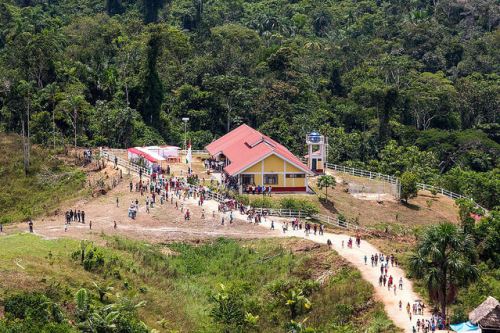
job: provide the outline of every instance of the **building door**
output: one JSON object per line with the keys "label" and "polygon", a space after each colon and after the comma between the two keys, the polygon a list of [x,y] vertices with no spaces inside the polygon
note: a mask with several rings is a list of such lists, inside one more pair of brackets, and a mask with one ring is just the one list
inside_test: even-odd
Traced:
{"label": "building door", "polygon": [[317,159],[312,159],[312,170],[315,171],[317,170]]}

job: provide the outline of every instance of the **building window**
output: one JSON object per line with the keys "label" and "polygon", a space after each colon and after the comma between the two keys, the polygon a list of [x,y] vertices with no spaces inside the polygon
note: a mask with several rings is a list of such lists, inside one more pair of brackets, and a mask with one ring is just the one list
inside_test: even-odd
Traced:
{"label": "building window", "polygon": [[242,185],[253,185],[254,183],[254,175],[242,175]]}
{"label": "building window", "polygon": [[276,174],[268,174],[264,175],[264,184],[267,185],[274,185],[278,184],[278,175]]}
{"label": "building window", "polygon": [[305,178],[305,174],[286,174],[286,178]]}

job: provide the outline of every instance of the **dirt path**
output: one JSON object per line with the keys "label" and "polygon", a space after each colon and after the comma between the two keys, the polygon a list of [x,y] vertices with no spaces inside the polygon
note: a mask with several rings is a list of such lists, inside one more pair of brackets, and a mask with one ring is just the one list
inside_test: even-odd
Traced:
{"label": "dirt path", "polygon": [[[389,317],[395,324],[406,332],[411,333],[413,327],[416,323],[417,319],[429,319],[431,315],[427,312],[422,316],[412,316],[411,321],[406,311],[406,304],[409,302],[411,307],[414,301],[422,298],[413,291],[412,282],[406,278],[406,274],[401,268],[389,266],[388,275],[392,275],[396,285],[398,285],[400,277],[403,277],[403,290],[397,290],[395,295],[393,290],[389,291],[386,287],[380,287],[378,281],[380,274],[380,266],[376,266],[372,267],[370,259],[372,254],[381,253],[377,248],[365,241],[361,241],[361,245],[358,249],[355,245],[351,249],[347,247],[347,242],[350,236],[343,234],[324,233],[324,235],[305,235],[304,230],[289,230],[285,233],[281,232],[283,219],[279,218],[267,218],[267,221],[262,221],[260,227],[274,233],[280,229],[280,237],[295,237],[307,239],[320,244],[326,244],[328,239],[332,240],[334,250],[348,261],[354,266],[359,269],[364,279],[373,285],[376,297],[379,300],[384,304],[385,310]],[[233,212],[233,217],[237,220],[246,221],[246,216],[242,215],[238,212]],[[217,209],[217,203],[213,201],[207,201],[205,205],[211,209]],[[274,220],[275,231],[271,231],[271,220]],[[403,306],[402,310],[399,310],[399,302],[401,299]],[[194,199],[189,202],[194,205]],[[366,265],[364,259],[365,255],[367,259]],[[344,240],[345,247],[341,247]]]}
{"label": "dirt path", "polygon": [[[75,222],[65,232],[63,213],[35,221],[35,232],[43,237],[49,238],[68,237],[78,239],[92,239],[102,242],[101,232],[111,235],[118,234],[151,242],[196,241],[208,238],[227,237],[239,239],[244,238],[295,237],[307,239],[317,243],[326,244],[329,238],[333,243],[333,249],[359,269],[364,279],[373,285],[376,298],[382,302],[389,317],[395,324],[406,332],[412,332],[412,327],[421,316],[414,316],[411,321],[406,312],[406,303],[412,304],[417,299],[422,299],[413,290],[411,281],[406,278],[403,270],[396,267],[390,267],[388,272],[397,284],[400,277],[403,277],[403,290],[397,290],[396,295],[385,287],[379,287],[378,282],[381,267],[372,267],[369,259],[371,255],[380,252],[377,248],[363,240],[360,248],[355,247],[351,249],[342,247],[342,240],[346,244],[350,236],[343,234],[305,235],[302,230],[282,232],[282,219],[274,218],[276,231],[271,230],[271,220],[263,221],[259,227],[247,222],[246,217],[234,211],[234,223],[229,225],[229,214],[225,215],[225,225],[221,226],[222,215],[216,212],[218,204],[214,201],[207,200],[203,207],[199,207],[195,199],[169,201],[162,205],[158,204],[147,213],[144,206],[146,195],[128,191],[128,181],[124,181],[107,195],[96,199],[79,201],[61,208],[61,212],[71,209],[86,210],[86,225]],[[136,220],[132,220],[127,217],[127,210],[129,203],[137,198],[140,203],[140,209]],[[184,221],[180,206],[190,209],[192,216],[190,221]],[[26,224],[9,227],[9,232],[26,231]],[[116,219],[119,227],[114,231],[113,223]],[[403,301],[403,309],[399,310],[399,300]],[[89,230],[88,221],[92,220],[93,228]],[[204,209],[206,218],[200,218]],[[428,312],[424,317],[428,320],[430,316]],[[364,261],[365,254],[368,259],[366,265]],[[116,198],[119,198],[119,206],[116,205]],[[174,208],[177,201],[178,209]]]}

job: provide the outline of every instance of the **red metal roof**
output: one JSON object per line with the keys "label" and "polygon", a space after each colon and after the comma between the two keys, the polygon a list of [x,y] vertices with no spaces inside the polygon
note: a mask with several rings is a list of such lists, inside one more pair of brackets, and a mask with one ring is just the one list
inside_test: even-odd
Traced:
{"label": "red metal roof", "polygon": [[222,153],[229,159],[230,164],[224,168],[227,174],[233,176],[250,167],[257,162],[273,153],[308,173],[311,173],[308,167],[301,162],[299,158],[294,155],[286,148],[269,137],[264,135],[247,125],[243,124],[237,128],[208,145],[206,148],[212,156]]}
{"label": "red metal roof", "polygon": [[149,154],[146,153],[135,148],[128,148],[128,152],[142,157],[150,162],[155,163],[159,162],[158,161],[158,160]]}

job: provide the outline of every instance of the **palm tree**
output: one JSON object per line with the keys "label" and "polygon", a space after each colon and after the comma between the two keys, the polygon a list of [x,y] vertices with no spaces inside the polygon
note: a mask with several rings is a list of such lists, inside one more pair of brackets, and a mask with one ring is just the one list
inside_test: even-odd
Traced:
{"label": "palm tree", "polygon": [[290,319],[295,320],[300,313],[304,312],[308,312],[311,308],[311,303],[309,299],[304,295],[303,290],[299,289],[299,290],[292,289],[287,292],[282,294],[282,298],[284,299],[287,306],[290,312]]}
{"label": "palm tree", "polygon": [[474,241],[471,235],[464,234],[462,230],[455,225],[450,223],[444,223],[430,227],[409,260],[410,266],[410,271],[413,276],[424,280],[431,298],[439,303],[442,316],[446,319],[446,307],[454,298],[458,287],[467,285],[478,277],[478,269],[473,263],[476,256]]}
{"label": "palm tree", "polygon": [[330,175],[323,175],[318,178],[317,183],[318,188],[321,190],[324,188],[326,189],[326,194],[325,196],[327,201],[328,199],[328,188],[331,187],[335,187],[336,183],[336,181],[334,177]]}

